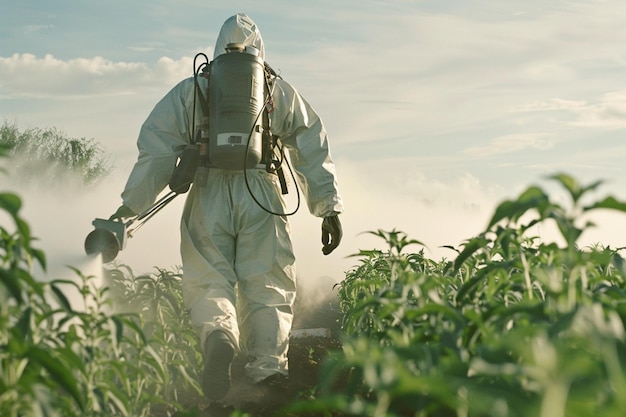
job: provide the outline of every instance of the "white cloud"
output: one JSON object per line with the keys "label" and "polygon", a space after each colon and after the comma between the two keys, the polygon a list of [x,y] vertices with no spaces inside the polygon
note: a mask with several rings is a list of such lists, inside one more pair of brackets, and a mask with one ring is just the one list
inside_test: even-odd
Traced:
{"label": "white cloud", "polygon": [[608,128],[610,129],[626,127],[626,89],[606,93],[600,96],[596,102],[590,102],[586,100],[572,100],[557,98],[550,99],[545,101],[530,103],[520,108],[519,111],[536,112],[552,112],[561,111],[574,117],[565,122],[574,126],[593,128]]}
{"label": "white cloud", "polygon": [[587,105],[586,101],[582,100],[571,100],[558,98],[554,98],[546,101],[528,103],[520,107],[517,111],[544,111],[567,110],[569,111],[578,110],[586,107]]}
{"label": "white cloud", "polygon": [[626,89],[620,91],[608,93],[604,95],[599,102],[588,104],[575,108],[567,109],[576,115],[576,121],[572,123],[577,126],[589,127],[612,128],[626,128]]}
{"label": "white cloud", "polygon": [[0,97],[4,99],[39,98],[63,99],[99,95],[107,96],[137,93],[142,90],[158,88],[162,89],[192,74],[192,59],[187,57],[177,60],[166,57],[161,58],[154,66],[138,62],[114,62],[99,56],[88,58],[78,58],[67,60],[62,60],[48,54],[41,58],[31,54],[15,54],[9,57],[0,57]]}
{"label": "white cloud", "polygon": [[501,136],[493,139],[488,145],[471,147],[464,150],[463,153],[470,156],[481,157],[488,157],[503,154],[511,153],[529,149],[534,150],[546,150],[553,147],[553,143],[548,139],[549,135],[545,133],[524,133],[522,134],[513,134]]}

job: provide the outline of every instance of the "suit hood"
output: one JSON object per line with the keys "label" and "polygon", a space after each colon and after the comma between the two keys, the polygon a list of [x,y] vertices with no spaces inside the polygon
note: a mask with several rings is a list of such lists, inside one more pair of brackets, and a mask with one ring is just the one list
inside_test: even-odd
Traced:
{"label": "suit hood", "polygon": [[226,53],[226,46],[230,43],[241,43],[247,46],[253,46],[259,50],[259,57],[265,61],[265,54],[263,41],[257,26],[253,20],[245,14],[239,13],[225,20],[221,28],[215,45],[213,58]]}

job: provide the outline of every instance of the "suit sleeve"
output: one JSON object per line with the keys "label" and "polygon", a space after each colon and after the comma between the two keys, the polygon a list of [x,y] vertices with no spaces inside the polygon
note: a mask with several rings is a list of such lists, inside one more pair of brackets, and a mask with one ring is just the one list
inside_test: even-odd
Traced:
{"label": "suit sleeve", "polygon": [[122,195],[123,203],[136,213],[140,213],[154,203],[158,195],[167,185],[176,164],[177,158],[181,150],[190,140],[191,118],[193,99],[193,77],[181,82],[160,100],[141,127],[137,143],[139,154],[138,159],[131,172]]}
{"label": "suit sleeve", "polygon": [[331,156],[327,134],[321,119],[306,100],[289,84],[283,80],[277,79],[273,95],[275,110],[271,113],[273,133],[279,136],[281,141],[288,150],[289,156],[297,175],[297,180],[306,199],[309,210],[314,216],[323,217],[339,214],[343,212],[343,204],[339,191],[335,166]]}

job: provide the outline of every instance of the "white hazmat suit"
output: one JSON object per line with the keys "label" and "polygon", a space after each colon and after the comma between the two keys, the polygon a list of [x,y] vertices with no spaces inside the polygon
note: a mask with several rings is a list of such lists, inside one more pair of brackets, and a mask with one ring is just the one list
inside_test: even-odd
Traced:
{"label": "white hazmat suit", "polygon": [[[243,349],[250,357],[245,373],[254,383],[274,374],[288,374],[287,354],[296,286],[295,262],[290,237],[290,228],[286,217],[268,214],[254,202],[246,186],[243,171],[210,168],[206,187],[193,186],[188,194],[181,223],[181,252],[183,267],[183,295],[201,340],[216,330],[224,331],[234,346]],[[320,218],[339,215],[344,209],[338,190],[334,165],[331,158],[325,129],[319,117],[305,100],[287,81],[277,78],[272,95],[274,108],[270,114],[272,133],[279,137],[289,154],[298,182],[311,213]],[[194,102],[194,78],[190,77],[177,84],[156,106],[142,126],[138,140],[139,155],[122,194],[123,204],[136,213],[141,213],[154,203],[158,195],[167,185],[181,150],[191,137]],[[244,14],[238,14],[225,21],[216,42],[214,57],[224,53],[227,43],[236,42],[257,47],[263,60],[265,53],[263,41],[255,23]],[[252,193],[264,206],[283,213],[285,209],[277,176],[262,169],[248,169],[247,177]],[[202,118],[200,106],[196,105],[196,122]],[[202,89],[206,90],[206,79],[198,78]]]}

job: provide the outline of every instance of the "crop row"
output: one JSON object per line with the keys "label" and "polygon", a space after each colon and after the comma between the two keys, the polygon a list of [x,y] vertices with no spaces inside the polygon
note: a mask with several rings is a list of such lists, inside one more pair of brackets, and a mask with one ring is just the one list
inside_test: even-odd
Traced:
{"label": "crop row", "polygon": [[[322,379],[322,393],[313,407],[319,412],[366,416],[427,416],[562,417],[621,416],[626,408],[626,354],[624,332],[626,313],[626,269],[618,249],[597,245],[586,248],[577,247],[578,239],[592,224],[583,220],[591,211],[602,210],[626,211],[626,205],[611,197],[584,204],[601,182],[584,187],[567,175],[551,176],[569,195],[569,205],[556,204],[541,187],[531,186],[516,199],[505,201],[497,207],[486,231],[464,243],[451,260],[434,261],[424,257],[424,250],[410,254],[406,247],[422,244],[395,230],[371,232],[386,241],[388,249],[363,251],[357,254],[361,261],[338,286],[345,334],[342,351],[327,362]],[[529,233],[536,225],[555,224],[563,244],[541,241]]]}

